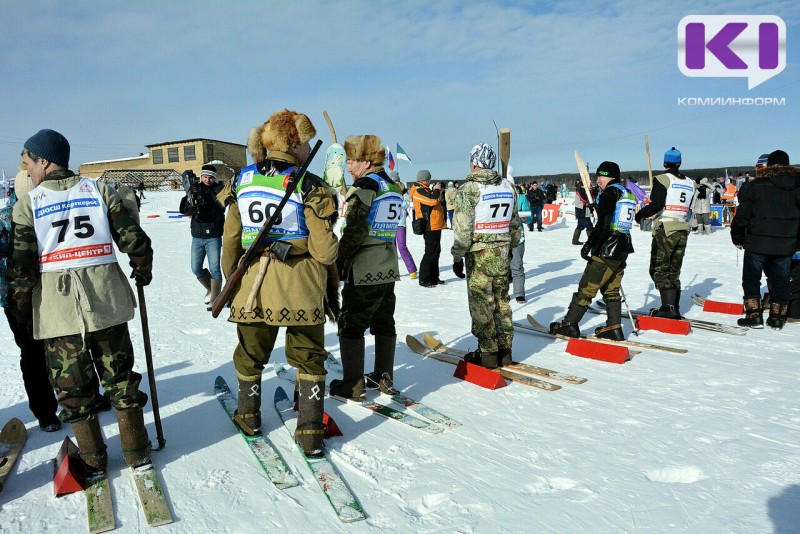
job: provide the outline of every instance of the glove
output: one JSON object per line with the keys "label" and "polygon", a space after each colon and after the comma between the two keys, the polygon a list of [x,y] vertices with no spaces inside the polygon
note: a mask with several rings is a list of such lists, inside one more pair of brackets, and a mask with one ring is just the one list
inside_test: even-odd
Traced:
{"label": "glove", "polygon": [[135,280],[137,287],[143,287],[149,285],[152,280],[152,265],[150,264],[145,265],[143,261],[136,261],[132,258],[129,265],[132,267],[132,272],[130,278]]}
{"label": "glove", "polygon": [[636,223],[640,223],[642,219],[646,218],[643,215],[641,210],[639,211],[637,211],[634,217]]}
{"label": "glove", "polygon": [[456,276],[461,279],[465,279],[464,266],[464,260],[462,259],[457,261],[454,261],[453,266],[453,271]]}
{"label": "glove", "polygon": [[582,247],[580,253],[581,257],[585,260],[589,262],[593,261],[592,260],[591,258],[592,254],[592,248],[589,243],[585,243]]}

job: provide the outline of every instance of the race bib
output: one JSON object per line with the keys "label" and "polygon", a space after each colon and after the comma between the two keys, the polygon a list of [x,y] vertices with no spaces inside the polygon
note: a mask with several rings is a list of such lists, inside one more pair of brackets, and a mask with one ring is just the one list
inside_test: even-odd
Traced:
{"label": "race bib", "polygon": [[636,210],[636,201],[633,194],[619,184],[613,184],[613,186],[618,188],[623,191],[623,194],[617,202],[611,225],[611,231],[625,234],[629,234],[633,226],[634,218]]}
{"label": "race bib", "polygon": [[688,213],[691,206],[695,190],[694,185],[687,179],[681,179],[670,175],[670,185],[668,189],[664,208],[661,215],[663,217],[684,221],[688,221]]}
{"label": "race bib", "polygon": [[515,200],[513,190],[504,179],[499,185],[489,185],[483,186],[480,199],[475,208],[475,216],[473,232],[481,234],[496,234],[508,232],[513,214],[513,209]]}
{"label": "race bib", "polygon": [[366,176],[377,182],[379,186],[378,194],[372,202],[368,218],[369,236],[385,241],[394,241],[397,229],[403,217],[403,211],[402,206],[403,198],[396,185],[389,183],[377,174],[371,174]]}

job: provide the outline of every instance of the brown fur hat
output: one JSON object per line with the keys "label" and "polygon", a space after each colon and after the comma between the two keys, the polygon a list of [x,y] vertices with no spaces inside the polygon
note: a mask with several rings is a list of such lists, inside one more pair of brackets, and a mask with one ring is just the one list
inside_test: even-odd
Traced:
{"label": "brown fur hat", "polygon": [[255,162],[265,161],[268,150],[287,152],[289,148],[308,141],[316,136],[316,130],[307,115],[286,109],[284,109],[271,115],[265,123],[251,130],[248,140],[248,149]]}
{"label": "brown fur hat", "polygon": [[347,160],[368,161],[376,165],[382,165],[386,157],[385,150],[379,137],[374,135],[362,135],[358,136],[351,136],[346,139],[344,144]]}

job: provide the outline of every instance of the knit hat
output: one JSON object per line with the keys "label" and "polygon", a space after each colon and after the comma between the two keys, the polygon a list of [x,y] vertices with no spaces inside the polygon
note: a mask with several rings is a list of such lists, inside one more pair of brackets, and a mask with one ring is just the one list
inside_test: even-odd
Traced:
{"label": "knit hat", "polygon": [[208,164],[202,166],[200,177],[209,176],[216,179],[217,175],[217,170],[215,166]]}
{"label": "knit hat", "polygon": [[15,177],[14,184],[14,188],[16,195],[18,199],[25,195],[29,192],[34,189],[34,185],[32,180],[28,174],[26,170],[20,170]]}
{"label": "knit hat", "polygon": [[789,157],[787,153],[781,150],[777,150],[770,153],[767,160],[767,166],[779,165],[780,166],[789,166],[790,162]]}
{"label": "knit hat", "polygon": [[614,162],[608,161],[604,161],[597,167],[596,174],[598,176],[609,177],[613,179],[620,179],[620,169],[618,165]]}
{"label": "knit hat", "polygon": [[496,164],[496,154],[490,145],[486,143],[481,143],[473,147],[470,154],[470,163],[476,167],[484,169],[493,169]]}
{"label": "knit hat", "polygon": [[258,127],[252,129],[248,138],[248,149],[255,162],[265,161],[267,151],[274,151],[286,152],[292,147],[308,141],[316,136],[316,130],[307,115],[286,109],[284,109],[271,115],[265,123]]}
{"label": "knit hat", "polygon": [[388,174],[389,178],[396,182],[400,180],[400,177],[399,172],[395,171],[390,171]]}
{"label": "knit hat", "polygon": [[665,152],[664,159],[664,164],[681,164],[682,161],[681,152],[674,147],[671,148],[671,149]]}
{"label": "knit hat", "polygon": [[351,136],[346,139],[344,145],[347,159],[357,161],[367,161],[375,165],[382,165],[386,158],[386,153],[379,137],[375,135],[360,135],[358,136]]}
{"label": "knit hat", "polygon": [[24,145],[25,149],[32,154],[61,167],[67,168],[69,164],[70,152],[70,146],[68,141],[62,134],[50,129],[42,129],[27,140]]}
{"label": "knit hat", "polygon": [[427,170],[423,169],[418,172],[416,177],[417,181],[417,182],[421,182],[430,181],[432,177],[431,178],[431,173]]}

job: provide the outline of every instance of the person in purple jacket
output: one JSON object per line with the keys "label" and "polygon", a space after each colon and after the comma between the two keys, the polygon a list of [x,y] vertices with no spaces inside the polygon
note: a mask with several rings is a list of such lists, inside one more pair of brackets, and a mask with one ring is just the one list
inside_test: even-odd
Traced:
{"label": "person in purple jacket", "polygon": [[401,180],[398,171],[391,171],[388,176],[396,182],[403,196],[403,200],[401,208],[403,212],[399,224],[396,235],[396,244],[397,248],[409,274],[410,279],[417,279],[417,266],[406,244],[406,223],[407,211],[412,202],[407,189]]}

